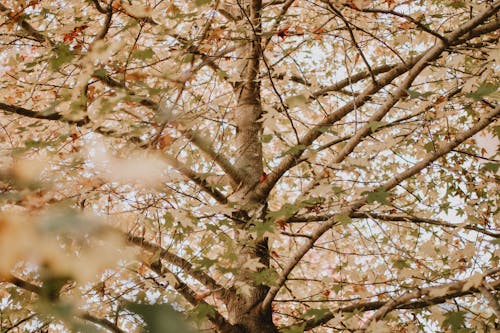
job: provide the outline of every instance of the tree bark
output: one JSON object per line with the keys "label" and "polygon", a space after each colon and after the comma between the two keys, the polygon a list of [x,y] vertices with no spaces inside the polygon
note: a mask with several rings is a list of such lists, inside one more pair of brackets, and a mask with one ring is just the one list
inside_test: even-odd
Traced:
{"label": "tree bark", "polygon": [[[254,194],[254,189],[263,173],[262,148],[260,137],[262,132],[262,123],[258,121],[262,115],[260,92],[261,86],[259,80],[261,49],[261,23],[260,12],[262,4],[261,0],[236,0],[236,4],[240,11],[239,17],[241,18],[238,24],[244,26],[247,33],[240,55],[245,60],[241,74],[241,80],[237,92],[237,106],[235,110],[235,124],[237,128],[236,142],[237,148],[237,156],[235,164],[239,174],[244,176],[235,191],[229,199],[238,205],[241,212],[239,218],[247,222],[251,220],[256,224],[263,219],[262,212],[263,204],[259,202]],[[278,331],[272,320],[272,314],[270,310],[263,311],[261,305],[269,289],[266,285],[256,285],[251,276],[251,272],[242,270],[236,279],[250,286],[249,295],[236,294],[228,301],[227,306],[230,321],[239,332],[250,333],[273,333]],[[269,268],[269,251],[267,239],[253,239],[246,230],[247,226],[242,224],[241,229],[237,234],[237,239],[241,247],[242,264],[247,260],[257,259],[265,268]]]}

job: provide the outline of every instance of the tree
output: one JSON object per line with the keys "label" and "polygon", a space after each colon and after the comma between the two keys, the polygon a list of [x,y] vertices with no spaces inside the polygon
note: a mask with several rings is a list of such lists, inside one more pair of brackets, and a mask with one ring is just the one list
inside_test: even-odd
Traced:
{"label": "tree", "polygon": [[499,1],[231,0],[73,1],[36,0],[1,2],[1,93],[0,250],[0,322],[2,332],[136,332],[147,326],[150,332],[178,332],[189,329],[178,318],[189,318],[190,326],[223,333],[312,332],[492,332],[499,327],[500,235],[498,198],[499,162],[495,149],[499,138]]}

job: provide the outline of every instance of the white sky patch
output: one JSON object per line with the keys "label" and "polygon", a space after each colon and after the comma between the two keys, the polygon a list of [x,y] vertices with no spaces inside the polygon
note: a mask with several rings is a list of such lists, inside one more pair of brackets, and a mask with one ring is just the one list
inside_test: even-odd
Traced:
{"label": "white sky patch", "polygon": [[474,138],[479,146],[480,147],[485,150],[485,157],[490,158],[494,156],[494,155],[498,153],[498,149],[500,145],[500,142],[498,138],[494,136],[490,133],[485,131],[482,131],[474,137]]}

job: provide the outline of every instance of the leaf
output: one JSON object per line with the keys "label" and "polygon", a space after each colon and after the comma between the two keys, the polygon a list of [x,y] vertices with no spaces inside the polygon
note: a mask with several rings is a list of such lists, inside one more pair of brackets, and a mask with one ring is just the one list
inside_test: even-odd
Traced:
{"label": "leaf", "polygon": [[451,327],[451,332],[456,333],[458,333],[463,326],[464,328],[465,320],[465,313],[467,312],[461,311],[458,311],[454,312],[449,312],[445,314],[446,319],[443,322],[443,328]]}
{"label": "leaf", "polygon": [[148,59],[152,58],[155,54],[153,50],[150,48],[146,48],[146,49],[134,51],[132,54],[133,59],[134,58],[141,59]]}
{"label": "leaf", "polygon": [[100,79],[105,79],[108,75],[107,71],[104,69],[101,68],[94,71],[95,72],[91,75]]}
{"label": "leaf", "polygon": [[272,140],[273,136],[272,134],[263,134],[261,137],[261,142],[264,143],[268,143]]}
{"label": "leaf", "polygon": [[485,163],[483,167],[485,169],[483,170],[489,171],[496,174],[498,171],[500,167],[500,165],[499,163],[487,162],[489,163]]}
{"label": "leaf", "polygon": [[195,5],[199,7],[200,6],[201,6],[211,3],[212,0],[195,0]]}
{"label": "leaf", "polygon": [[426,152],[430,153],[435,151],[435,145],[433,141],[429,142],[424,145],[424,150],[425,148]]}
{"label": "leaf", "polygon": [[229,75],[226,71],[219,69],[217,71],[217,76],[221,79],[225,79],[229,77]]}
{"label": "leaf", "polygon": [[383,204],[387,204],[388,203],[387,198],[391,196],[392,195],[388,192],[387,192],[380,189],[372,192],[363,192],[365,193],[362,193],[367,195],[367,202],[369,203],[378,202]]}
{"label": "leaf", "polygon": [[303,145],[297,145],[295,146],[294,146],[282,154],[281,156],[290,155],[295,155],[307,149],[307,146]]}
{"label": "leaf", "polygon": [[429,92],[421,93],[417,91],[408,89],[407,91],[408,95],[410,98],[411,99],[421,98],[425,98],[433,94],[433,92]]}
{"label": "leaf", "polygon": [[251,230],[255,232],[256,232],[257,238],[260,238],[268,234],[272,234],[276,231],[275,224],[273,221],[267,221],[265,222],[259,222],[255,224]]}
{"label": "leaf", "polygon": [[160,149],[164,149],[169,147],[174,141],[175,143],[176,138],[172,137],[170,134],[166,133],[166,134],[162,136],[159,140],[159,145]]}
{"label": "leaf", "polygon": [[466,96],[475,100],[480,100],[484,97],[493,93],[496,92],[499,86],[491,83],[487,83],[485,82],[475,91],[466,95]]}
{"label": "leaf", "polygon": [[53,57],[49,58],[49,63],[51,67],[53,70],[57,70],[64,64],[69,62],[73,59],[74,55],[72,51],[69,46],[69,45],[63,43],[59,43],[54,47],[53,51],[55,55]]}
{"label": "leaf", "polygon": [[466,291],[473,287],[476,288],[481,285],[481,284],[483,280],[483,275],[480,273],[478,272],[469,277],[467,281],[462,288],[462,291]]}
{"label": "leaf", "polygon": [[500,238],[496,238],[496,239],[490,241],[491,243],[500,247]]}
{"label": "leaf", "polygon": [[334,220],[341,224],[348,224],[352,222],[352,221],[351,217],[347,214],[336,214],[334,218],[336,219]]}
{"label": "leaf", "polygon": [[393,262],[393,267],[398,268],[396,269],[410,268],[411,266],[407,261],[402,259],[398,259]]}
{"label": "leaf", "polygon": [[168,304],[151,305],[134,303],[127,306],[128,309],[140,315],[146,323],[146,331],[150,333],[155,333],[159,332],[166,333],[176,333],[180,332],[193,333],[194,331],[186,322],[181,314],[175,310]]}
{"label": "leaf", "polygon": [[293,96],[286,99],[286,103],[288,107],[292,108],[297,107],[301,107],[305,105],[307,103],[308,99],[303,95],[295,95],[297,96]]}
{"label": "leaf", "polygon": [[258,285],[276,286],[276,282],[279,278],[279,275],[274,269],[270,268],[266,268],[261,271],[255,272],[252,275],[254,282]]}
{"label": "leaf", "polygon": [[339,134],[337,132],[332,130],[331,127],[332,126],[319,126],[315,128],[315,130],[321,133],[330,133],[335,135]]}
{"label": "leaf", "polygon": [[[196,306],[196,308],[191,312],[190,317],[196,322],[201,323],[205,321],[206,321],[207,317],[212,315],[216,312],[213,306],[209,304],[205,303],[201,303]],[[169,333],[172,332],[172,333],[176,332],[184,332],[183,330],[179,330],[175,331],[171,330],[173,331],[168,331]],[[159,332],[164,333],[165,331],[158,330],[150,333],[154,333]],[[194,332],[191,330],[187,331],[190,332]]]}
{"label": "leaf", "polygon": [[318,321],[325,317],[326,314],[330,313],[330,310],[325,308],[320,308],[322,309],[310,309],[305,312],[302,316],[305,319],[313,319],[316,321]]}
{"label": "leaf", "polygon": [[387,124],[386,122],[377,121],[373,121],[368,124],[372,132],[374,132],[379,128]]}

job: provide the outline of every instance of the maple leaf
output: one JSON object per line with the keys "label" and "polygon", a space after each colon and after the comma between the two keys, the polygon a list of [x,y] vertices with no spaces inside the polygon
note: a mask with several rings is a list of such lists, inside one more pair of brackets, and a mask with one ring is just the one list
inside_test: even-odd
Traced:
{"label": "maple leaf", "polygon": [[283,40],[290,34],[288,33],[291,27],[290,26],[286,26],[281,28],[275,34]]}

